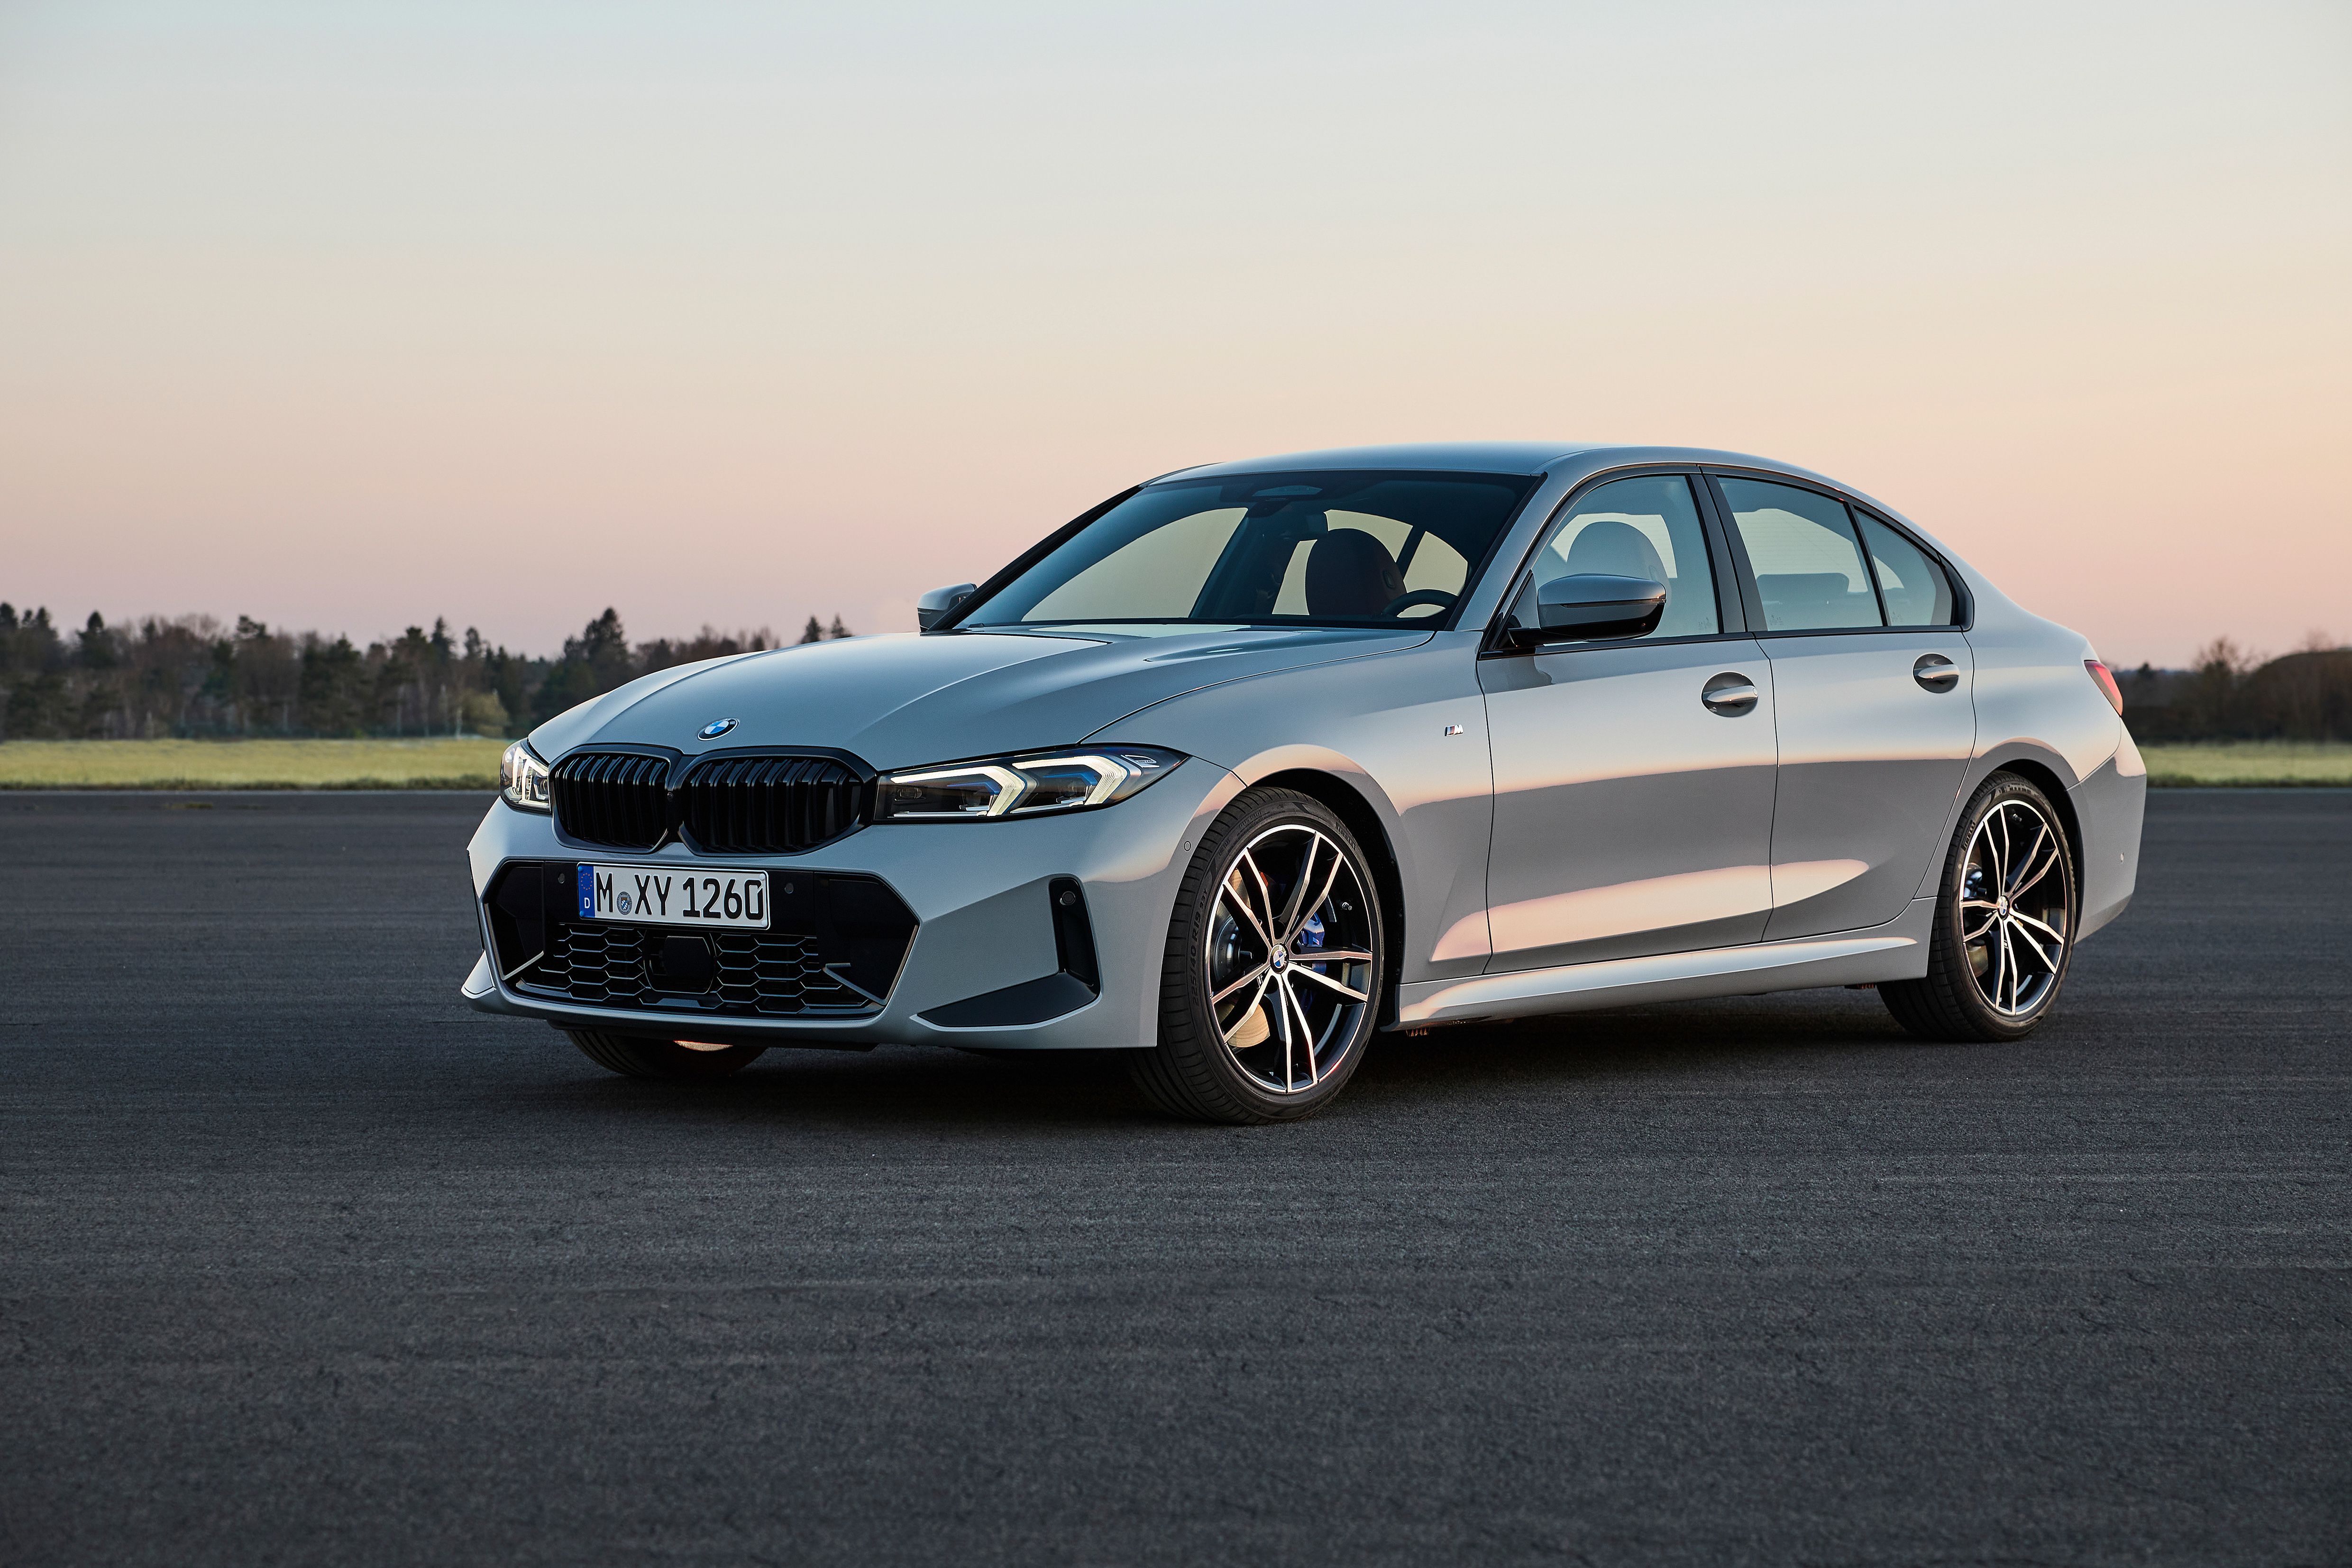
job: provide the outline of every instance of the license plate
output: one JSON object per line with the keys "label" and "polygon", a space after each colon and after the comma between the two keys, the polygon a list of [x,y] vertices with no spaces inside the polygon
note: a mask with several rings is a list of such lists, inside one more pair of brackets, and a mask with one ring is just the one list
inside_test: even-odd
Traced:
{"label": "license plate", "polygon": [[770,923],[768,873],[761,871],[704,871],[582,863],[577,866],[577,900],[580,919],[636,923],[727,929],[767,929]]}

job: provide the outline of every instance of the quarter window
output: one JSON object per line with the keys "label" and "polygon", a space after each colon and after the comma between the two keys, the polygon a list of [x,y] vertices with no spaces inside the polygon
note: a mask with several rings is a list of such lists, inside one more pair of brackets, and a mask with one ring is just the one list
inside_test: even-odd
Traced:
{"label": "quarter window", "polygon": [[1667,603],[1659,625],[1649,636],[1654,638],[1712,635],[1719,630],[1713,576],[1704,531],[1687,479],[1671,474],[1614,480],[1581,495],[1536,558],[1533,578],[1538,584],[1569,574],[1601,574],[1658,581],[1668,588]]}
{"label": "quarter window", "polygon": [[1755,480],[1723,479],[1719,482],[1738,529],[1762,602],[1767,631],[1776,632],[1879,626],[1883,624],[1878,600],[1867,578],[1850,518],[1843,503],[1814,491]]}
{"label": "quarter window", "polygon": [[1955,596],[1944,569],[1894,529],[1867,513],[1854,513],[1860,526],[1889,623],[1893,626],[1948,626],[1956,623]]}

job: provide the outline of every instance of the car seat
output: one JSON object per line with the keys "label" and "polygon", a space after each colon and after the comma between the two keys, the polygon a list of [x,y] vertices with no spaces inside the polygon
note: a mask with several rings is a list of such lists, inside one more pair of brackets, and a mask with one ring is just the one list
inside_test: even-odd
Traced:
{"label": "car seat", "polygon": [[1310,546],[1303,586],[1308,615],[1339,618],[1373,618],[1406,591],[1402,573],[1382,542],[1369,532],[1351,528],[1331,530]]}

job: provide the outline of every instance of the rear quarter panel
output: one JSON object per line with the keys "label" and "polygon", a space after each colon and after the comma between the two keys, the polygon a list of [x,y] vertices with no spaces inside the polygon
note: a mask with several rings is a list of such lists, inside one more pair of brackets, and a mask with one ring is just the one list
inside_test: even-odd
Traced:
{"label": "rear quarter panel", "polygon": [[[2073,816],[2082,888],[2079,935],[2086,936],[2120,913],[2135,888],[2146,772],[2120,719],[2084,667],[2096,653],[2081,635],[2025,612],[1985,586],[1978,587],[1979,621],[1967,636],[1977,659],[1978,750],[1955,805],[1955,816],[1985,777],[2000,769],[2045,774],[2063,795],[2055,803]],[[1921,896],[1933,896],[1942,864],[1940,856],[1920,888]]]}

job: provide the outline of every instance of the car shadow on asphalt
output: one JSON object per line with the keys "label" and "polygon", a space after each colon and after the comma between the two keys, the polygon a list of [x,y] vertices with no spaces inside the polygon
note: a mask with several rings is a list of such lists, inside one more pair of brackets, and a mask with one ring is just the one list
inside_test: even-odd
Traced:
{"label": "car shadow on asphalt", "polygon": [[[1740,1079],[1833,1059],[1849,1070],[1859,1055],[1885,1054],[1891,1066],[1915,1064],[1921,1052],[1949,1051],[1906,1037],[1870,994],[1841,991],[1682,1004],[1381,1037],[1345,1094],[1323,1116],[1349,1118],[1524,1095],[1533,1106],[1560,1095],[1672,1081]],[[587,1064],[535,1085],[530,1097],[542,1105],[551,1097],[575,1111],[658,1121],[717,1119],[906,1129],[1076,1130],[1168,1122],[1129,1082],[1125,1052],[1007,1053],[994,1058],[934,1047],[881,1047],[870,1052],[774,1049],[734,1078],[709,1084],[652,1083],[604,1076]]]}

